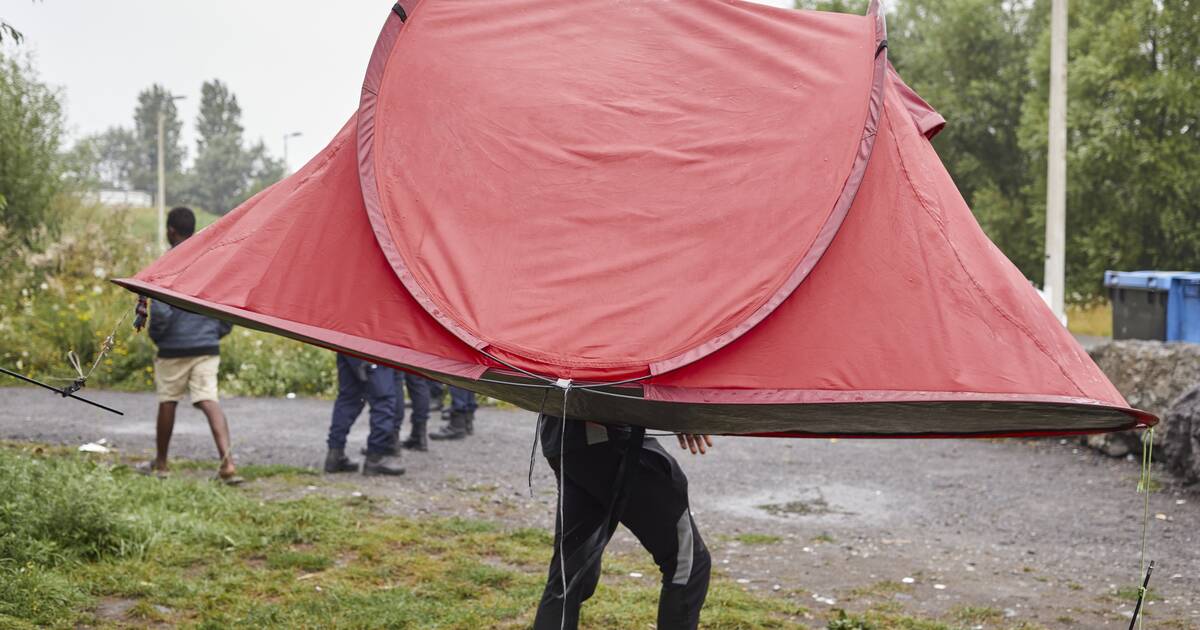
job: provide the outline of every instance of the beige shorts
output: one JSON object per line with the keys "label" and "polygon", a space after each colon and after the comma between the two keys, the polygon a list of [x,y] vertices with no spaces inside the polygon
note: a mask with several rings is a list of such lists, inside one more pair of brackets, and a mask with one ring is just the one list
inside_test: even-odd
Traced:
{"label": "beige shorts", "polygon": [[202,401],[218,401],[218,378],[219,356],[196,356],[198,357],[155,358],[154,363],[155,382],[159,402],[176,402],[181,400],[187,392],[193,405]]}

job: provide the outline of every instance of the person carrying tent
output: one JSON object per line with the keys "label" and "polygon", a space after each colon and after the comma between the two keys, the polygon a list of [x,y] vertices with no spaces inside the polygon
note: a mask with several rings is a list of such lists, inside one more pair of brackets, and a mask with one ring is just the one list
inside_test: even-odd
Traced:
{"label": "person carrying tent", "polygon": [[[232,330],[232,324],[171,306],[158,299],[150,303],[148,332],[158,349],[154,362],[154,375],[159,404],[156,423],[156,458],[139,467],[140,472],[162,476],[168,472],[168,454],[178,403],[187,392],[193,405],[204,413],[210,426],[220,459],[217,479],[229,484],[242,483],[232,457],[227,419],[218,403],[218,374],[220,358],[220,340]],[[195,233],[195,215],[188,207],[176,207],[169,211],[166,222],[166,237],[172,249]]]}
{"label": "person carrying tent", "polygon": [[[559,482],[559,505],[555,530],[555,551],[550,564],[547,582],[536,614],[534,629],[577,628],[581,604],[595,592],[601,573],[601,555],[619,522],[625,525],[651,554],[663,575],[656,626],[661,629],[696,628],[709,585],[711,558],[691,515],[686,474],[654,438],[644,438],[644,429],[579,421],[544,415],[540,418],[540,440],[544,454]],[[704,455],[713,444],[710,435],[678,435],[680,447]]]}
{"label": "person carrying tent", "polygon": [[397,411],[396,377],[393,369],[339,353],[337,359],[339,392],[333,407],[331,424],[327,440],[328,449],[324,467],[325,473],[353,472],[359,469],[358,463],[349,459],[345,453],[346,437],[365,404],[370,406],[369,419],[370,427],[365,458],[361,470],[364,475],[379,475],[398,476],[405,473],[405,469],[399,466],[399,451],[395,440]]}

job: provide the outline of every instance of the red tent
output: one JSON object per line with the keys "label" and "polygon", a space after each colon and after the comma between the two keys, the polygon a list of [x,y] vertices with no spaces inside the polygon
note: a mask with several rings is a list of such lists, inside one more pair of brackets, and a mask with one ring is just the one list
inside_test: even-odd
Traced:
{"label": "red tent", "polygon": [[1056,434],[1126,429],[1154,423],[1154,416],[1131,409],[1015,268],[981,231],[929,142],[945,122],[887,64],[883,17],[782,10],[733,0],[687,2],[584,0],[413,0],[395,5],[370,59],[358,112],[314,160],[121,284],[153,298],[428,375],[533,409],[562,414],[566,387],[569,416],[680,431],[746,434],[891,436]]}

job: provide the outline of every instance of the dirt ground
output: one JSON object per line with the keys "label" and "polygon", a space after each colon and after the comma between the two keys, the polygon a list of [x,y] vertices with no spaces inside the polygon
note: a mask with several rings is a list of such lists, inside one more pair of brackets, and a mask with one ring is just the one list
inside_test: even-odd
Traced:
{"label": "dirt ground", "polygon": [[[695,516],[720,570],[747,588],[797,600],[811,610],[811,626],[821,627],[832,608],[858,611],[881,604],[917,616],[981,620],[964,624],[967,628],[1016,627],[1026,621],[1050,628],[1120,628],[1127,627],[1138,579],[1143,497],[1135,492],[1138,463],[1106,459],[1065,440],[802,440],[720,438],[708,456],[678,455],[689,477]],[[398,479],[365,478],[355,474],[315,477],[303,485],[259,481],[263,491],[280,494],[321,493],[336,495],[363,493],[391,513],[464,516],[549,528],[556,488],[546,463],[537,457],[531,497],[527,479],[535,422],[532,413],[487,408],[479,411],[476,436],[464,442],[432,444],[429,454],[405,454],[408,474]],[[91,391],[86,394],[127,413],[121,418],[31,388],[0,388],[0,438],[74,445],[106,438],[127,455],[152,454],[154,396]],[[1155,471],[1162,488],[1150,496],[1149,558],[1156,560],[1147,628],[1200,628],[1200,489],[1180,488],[1161,471]],[[331,403],[313,400],[233,399],[225,401],[239,463],[317,466],[322,459]],[[173,456],[198,459],[216,456],[201,413],[182,409],[173,444]],[[630,533],[620,529],[614,545],[619,553],[640,553]],[[365,414],[350,437],[355,449],[366,441]]]}

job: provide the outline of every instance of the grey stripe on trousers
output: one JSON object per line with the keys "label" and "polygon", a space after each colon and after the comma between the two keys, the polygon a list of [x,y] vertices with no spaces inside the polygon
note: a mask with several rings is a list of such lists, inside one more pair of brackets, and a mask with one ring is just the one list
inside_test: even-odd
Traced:
{"label": "grey stripe on trousers", "polygon": [[693,530],[690,515],[690,510],[686,507],[677,523],[677,564],[672,583],[678,585],[687,585],[692,571],[693,555]]}

